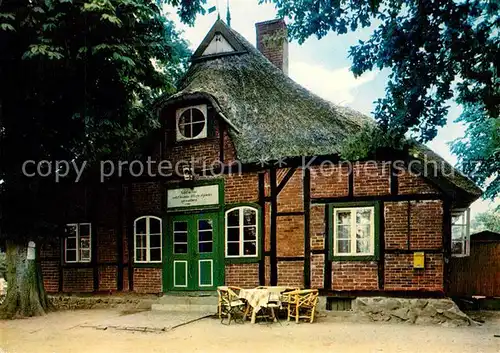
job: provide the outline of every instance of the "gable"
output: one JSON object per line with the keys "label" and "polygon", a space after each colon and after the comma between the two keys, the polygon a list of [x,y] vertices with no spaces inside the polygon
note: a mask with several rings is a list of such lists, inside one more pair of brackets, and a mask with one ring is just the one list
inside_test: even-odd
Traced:
{"label": "gable", "polygon": [[229,31],[225,24],[220,20],[218,20],[211,29],[193,55],[192,54],[191,60],[195,62],[206,59],[212,59],[219,56],[243,54],[247,52],[240,42],[231,31]]}
{"label": "gable", "polygon": [[213,37],[211,41],[202,54],[202,56],[211,55],[234,52],[235,50],[227,40],[221,33],[216,33],[214,37]]}

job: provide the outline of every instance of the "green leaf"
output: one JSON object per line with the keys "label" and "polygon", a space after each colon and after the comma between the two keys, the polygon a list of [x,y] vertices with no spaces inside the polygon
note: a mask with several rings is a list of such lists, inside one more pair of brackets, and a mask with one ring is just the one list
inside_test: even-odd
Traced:
{"label": "green leaf", "polygon": [[122,26],[122,22],[118,17],[108,14],[105,14],[101,15],[101,17],[102,20],[106,20],[120,27]]}
{"label": "green leaf", "polygon": [[0,13],[0,18],[2,19],[15,20],[15,17],[13,13]]}
{"label": "green leaf", "polygon": [[1,23],[0,25],[0,29],[6,31],[10,31],[15,32],[15,28],[10,24],[6,23]]}

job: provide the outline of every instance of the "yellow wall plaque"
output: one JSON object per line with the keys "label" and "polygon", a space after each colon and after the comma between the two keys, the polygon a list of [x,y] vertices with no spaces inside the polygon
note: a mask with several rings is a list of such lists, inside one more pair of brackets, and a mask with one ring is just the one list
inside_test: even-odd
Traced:
{"label": "yellow wall plaque", "polygon": [[425,268],[425,256],[424,252],[414,252],[414,268],[417,269],[421,269]]}

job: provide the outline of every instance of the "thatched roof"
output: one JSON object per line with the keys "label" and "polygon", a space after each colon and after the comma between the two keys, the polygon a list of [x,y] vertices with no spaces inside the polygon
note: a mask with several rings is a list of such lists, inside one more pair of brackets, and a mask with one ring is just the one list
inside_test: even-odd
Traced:
{"label": "thatched roof", "polygon": [[[255,163],[262,159],[269,160],[305,156],[324,156],[338,154],[341,146],[347,137],[357,133],[362,126],[375,123],[373,119],[352,109],[336,105],[323,99],[296,83],[275,66],[242,36],[218,20],[200,47],[206,45],[216,31],[223,32],[232,43],[237,42],[237,51],[232,55],[228,53],[203,59],[200,48],[194,53],[193,63],[182,82],[178,93],[160,102],[160,106],[184,100],[204,98],[208,100],[219,114],[232,128],[229,132],[235,147],[238,159],[243,163]],[[477,188],[469,179],[468,188]]]}

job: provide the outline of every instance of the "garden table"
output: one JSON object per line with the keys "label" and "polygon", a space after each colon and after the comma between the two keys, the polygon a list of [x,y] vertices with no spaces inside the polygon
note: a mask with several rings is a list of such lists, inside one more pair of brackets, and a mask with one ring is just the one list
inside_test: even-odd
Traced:
{"label": "garden table", "polygon": [[[252,289],[241,289],[238,296],[242,299],[246,300],[249,306],[251,306],[253,310],[252,311],[251,323],[255,323],[256,319],[256,315],[263,307],[267,307],[269,302],[281,302],[281,293],[290,288],[286,287],[281,287],[259,287]],[[271,308],[273,319],[275,319],[274,309]],[[244,317],[246,318],[249,309],[248,306]]]}

